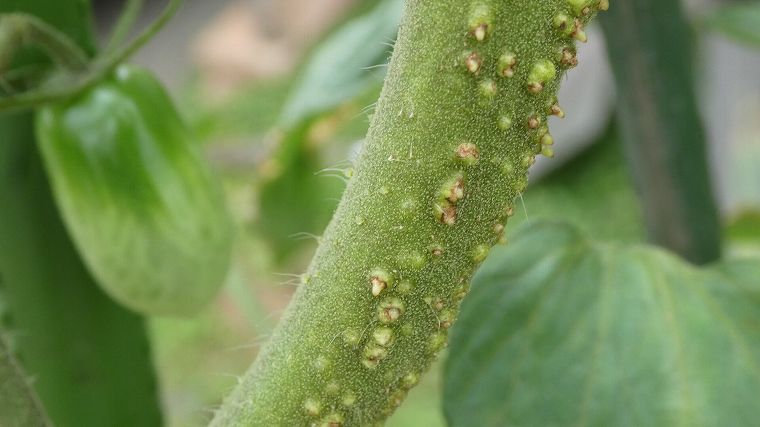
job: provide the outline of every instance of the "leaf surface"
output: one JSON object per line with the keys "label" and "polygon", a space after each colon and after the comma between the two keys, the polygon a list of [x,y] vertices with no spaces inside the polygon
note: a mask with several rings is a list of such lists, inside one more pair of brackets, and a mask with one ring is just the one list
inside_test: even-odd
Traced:
{"label": "leaf surface", "polygon": [[496,252],[474,280],[472,294],[464,303],[461,318],[455,327],[445,373],[445,412],[451,426],[684,426],[753,425],[760,415],[757,399],[760,384],[760,262],[752,260],[729,262],[699,270],[663,251],[644,246],[618,246],[590,241],[568,225],[541,223],[522,228],[509,247]]}

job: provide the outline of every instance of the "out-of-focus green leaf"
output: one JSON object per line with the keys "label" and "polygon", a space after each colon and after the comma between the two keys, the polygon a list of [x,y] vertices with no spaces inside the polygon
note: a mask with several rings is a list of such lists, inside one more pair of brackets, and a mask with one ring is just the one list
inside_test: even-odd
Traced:
{"label": "out-of-focus green leaf", "polygon": [[153,373],[149,343],[143,319],[121,307],[103,293],[86,270],[66,232],[56,209],[35,143],[31,114],[0,115],[0,260],[2,327],[10,331],[14,352],[26,373],[35,379],[33,384],[54,424],[59,427],[158,426],[162,423],[157,386]]}
{"label": "out-of-focus green leaf", "polygon": [[169,98],[152,74],[138,67],[123,65],[109,78],[73,100],[41,109],[37,116],[37,136],[55,197],[67,227],[83,258],[101,286],[118,301],[135,310],[149,314],[169,315],[193,313],[210,302],[223,283],[229,263],[232,231],[220,185],[201,154],[196,140],[177,115]]}
{"label": "out-of-focus green leaf", "polygon": [[754,210],[749,210],[744,212],[743,212],[731,220],[727,226],[727,238],[743,241],[754,241],[760,244],[760,211]]}
{"label": "out-of-focus green leaf", "polygon": [[544,219],[555,220],[560,218],[578,227],[593,238],[630,242],[638,242],[644,239],[641,210],[633,186],[629,172],[624,162],[615,128],[611,127],[609,131],[585,151],[559,169],[529,186],[522,199],[517,203],[515,216],[510,221],[507,231],[510,237],[516,229],[515,225]]}
{"label": "out-of-focus green leaf", "polygon": [[274,126],[278,119],[279,111],[287,98],[291,83],[290,78],[279,78],[254,83],[248,87],[242,88],[220,105],[211,104],[205,101],[206,94],[194,87],[186,91],[178,101],[178,107],[182,109],[181,113],[188,121],[194,131],[202,140],[225,139],[239,139],[253,135],[261,135]]}
{"label": "out-of-focus green leaf", "polygon": [[368,12],[348,21],[326,38],[307,59],[293,91],[284,106],[279,119],[279,134],[277,146],[264,171],[260,194],[261,218],[258,224],[263,234],[271,243],[278,258],[286,258],[298,244],[289,237],[297,233],[316,233],[321,231],[329,219],[342,189],[339,182],[318,175],[324,168],[317,140],[326,138],[318,136],[325,128],[330,135],[341,126],[334,118],[341,116],[338,111],[341,107],[367,93],[373,93],[380,84],[383,73],[378,73],[390,52],[397,30],[403,4],[402,0],[384,0]]}
{"label": "out-of-focus green leaf", "polygon": [[30,386],[27,379],[16,362],[0,330],[0,425],[7,427],[44,427],[50,425],[46,415],[35,393]]}
{"label": "out-of-focus green leaf", "polygon": [[699,270],[660,250],[643,246],[626,247],[592,242],[570,226],[555,224],[538,224],[522,229],[510,246],[496,252],[474,279],[472,294],[463,303],[461,318],[454,328],[445,379],[445,412],[451,426],[674,426],[753,426],[760,416],[757,400],[760,384],[760,261],[737,261]]}
{"label": "out-of-focus green leaf", "polygon": [[403,4],[401,0],[384,0],[368,13],[353,19],[346,23],[320,44],[307,60],[307,64],[282,112],[281,123],[284,128],[296,126],[299,122],[336,107],[366,91],[369,87],[379,81],[378,74],[372,71],[374,66],[384,70],[383,65],[390,52],[392,42],[395,38]]}
{"label": "out-of-focus green leaf", "polygon": [[260,214],[257,226],[262,234],[270,243],[276,258],[285,259],[300,243],[295,238],[297,233],[319,233],[330,218],[344,185],[336,178],[319,176],[318,172],[322,167],[320,161],[320,154],[314,144],[309,144],[311,123],[306,123],[284,135],[280,145],[279,155],[269,161],[268,167],[274,170],[274,178],[265,177],[259,193]]}
{"label": "out-of-focus green leaf", "polygon": [[737,41],[756,47],[760,47],[760,3],[752,3],[728,5],[721,7],[708,18],[707,24],[727,36]]}

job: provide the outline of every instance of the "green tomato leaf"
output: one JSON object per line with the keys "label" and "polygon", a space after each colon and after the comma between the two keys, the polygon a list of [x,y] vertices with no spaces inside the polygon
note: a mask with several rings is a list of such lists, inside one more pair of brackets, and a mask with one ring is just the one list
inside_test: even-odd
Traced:
{"label": "green tomato leaf", "polygon": [[377,73],[372,72],[373,68],[384,63],[391,49],[388,45],[395,37],[400,19],[403,2],[399,0],[386,0],[379,3],[373,10],[346,23],[320,45],[307,61],[307,66],[302,73],[291,96],[284,107],[281,118],[283,127],[289,128],[304,120],[336,107],[346,101],[358,96],[380,82]]}
{"label": "green tomato leaf", "polygon": [[591,242],[572,227],[555,224],[535,224],[519,231],[510,247],[497,251],[476,277],[471,295],[463,304],[461,318],[453,332],[451,351],[445,370],[445,412],[451,426],[568,426],[628,426],[717,425],[754,426],[760,414],[757,398],[760,385],[760,262],[736,261],[705,269],[697,269],[660,250],[643,246],[621,246]]}
{"label": "green tomato leaf", "polygon": [[730,5],[719,8],[707,21],[708,25],[735,40],[753,46],[760,47],[760,4],[756,3]]}

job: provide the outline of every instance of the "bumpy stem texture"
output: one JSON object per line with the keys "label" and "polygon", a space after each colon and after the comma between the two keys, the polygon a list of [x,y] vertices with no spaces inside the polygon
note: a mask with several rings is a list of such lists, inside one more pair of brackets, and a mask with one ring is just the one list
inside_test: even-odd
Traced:
{"label": "bumpy stem texture", "polygon": [[555,97],[562,73],[577,63],[573,39],[585,40],[584,25],[598,9],[607,9],[606,0],[541,0],[517,1],[408,0],[387,79],[354,175],[299,290],[267,347],[217,414],[214,425],[327,425],[373,425],[391,414],[447,342],[448,330],[457,315],[459,303],[467,292],[472,273],[496,243],[503,239],[504,224],[513,211],[513,201],[527,186],[527,171],[538,153],[551,155],[552,139],[545,124],[549,114],[563,115]]}

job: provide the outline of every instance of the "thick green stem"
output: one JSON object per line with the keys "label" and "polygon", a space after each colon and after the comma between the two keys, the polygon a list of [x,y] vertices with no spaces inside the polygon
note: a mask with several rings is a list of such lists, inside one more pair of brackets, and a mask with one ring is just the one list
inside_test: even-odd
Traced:
{"label": "thick green stem", "polygon": [[408,0],[385,86],[351,182],[292,303],[267,347],[217,414],[215,426],[266,425],[366,425],[383,421],[399,404],[442,349],[462,298],[468,291],[470,277],[493,245],[503,239],[504,223],[511,214],[513,201],[527,185],[527,170],[539,152],[550,155],[552,140],[546,127],[547,114],[562,115],[555,96],[563,71],[576,63],[573,39],[585,40],[584,25],[597,9],[608,6],[605,0],[534,0],[516,3],[503,0]]}
{"label": "thick green stem", "polygon": [[12,354],[0,330],[0,419],[5,427],[43,427],[51,425],[35,393],[30,386],[27,379]]}
{"label": "thick green stem", "polygon": [[706,157],[705,136],[695,101],[691,66],[693,62],[690,32],[682,14],[678,0],[638,0],[617,2],[602,21],[607,39],[609,54],[617,80],[618,96],[618,114],[628,158],[642,203],[649,236],[653,242],[674,251],[694,263],[702,264],[717,260],[720,255],[720,230],[718,214],[713,196]]}

